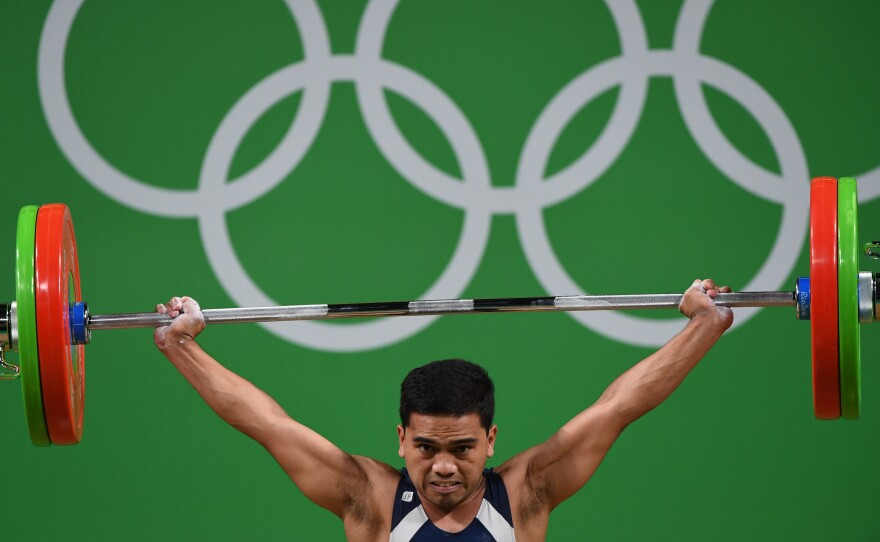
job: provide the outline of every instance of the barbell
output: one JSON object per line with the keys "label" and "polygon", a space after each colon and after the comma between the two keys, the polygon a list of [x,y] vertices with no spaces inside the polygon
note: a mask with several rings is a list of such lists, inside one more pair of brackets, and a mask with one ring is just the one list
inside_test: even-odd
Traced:
{"label": "barbell", "polygon": [[[22,207],[18,217],[16,241],[16,301],[0,305],[0,380],[22,380],[24,407],[31,442],[38,446],[78,444],[82,436],[85,390],[85,349],[94,330],[155,327],[169,325],[171,317],[160,313],[91,314],[82,297],[74,228],[69,208],[64,203]],[[813,405],[818,419],[858,419],[860,412],[860,324],[878,320],[877,275],[858,271],[857,187],[855,178],[816,177],[810,184],[810,276],[797,279],[794,291],[744,292],[720,293],[715,299],[716,305],[731,307],[794,307],[797,319],[811,322]],[[347,304],[318,304],[269,307],[206,309],[203,313],[207,324],[482,313],[653,309],[677,308],[683,294],[637,294],[403,301]],[[867,256],[880,257],[880,241],[864,245]],[[18,352],[19,365],[7,361],[5,351]]]}

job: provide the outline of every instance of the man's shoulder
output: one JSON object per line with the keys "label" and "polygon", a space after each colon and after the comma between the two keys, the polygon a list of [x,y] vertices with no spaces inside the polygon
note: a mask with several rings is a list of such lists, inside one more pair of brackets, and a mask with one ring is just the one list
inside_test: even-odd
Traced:
{"label": "man's shoulder", "polygon": [[363,473],[365,479],[371,484],[391,484],[396,488],[398,482],[402,479],[403,475],[402,469],[396,468],[382,461],[370,457],[357,455],[351,455],[353,461],[358,465],[358,469]]}
{"label": "man's shoulder", "polygon": [[351,460],[355,465],[358,474],[336,482],[345,485],[344,493],[348,496],[349,504],[358,510],[358,515],[382,515],[387,508],[397,489],[402,477],[401,471],[381,461],[366,456],[350,455]]}
{"label": "man's shoulder", "polygon": [[491,472],[491,476],[497,477],[502,480],[508,491],[517,490],[523,483],[528,473],[529,459],[530,450],[526,450],[508,459],[496,467],[486,470]]}
{"label": "man's shoulder", "polygon": [[518,530],[523,529],[528,525],[531,529],[533,523],[541,524],[545,529],[549,512],[546,507],[546,488],[542,486],[542,481],[539,476],[530,475],[530,463],[536,449],[532,448],[515,456],[493,469],[493,473],[503,481],[504,488],[507,494],[515,524]]}

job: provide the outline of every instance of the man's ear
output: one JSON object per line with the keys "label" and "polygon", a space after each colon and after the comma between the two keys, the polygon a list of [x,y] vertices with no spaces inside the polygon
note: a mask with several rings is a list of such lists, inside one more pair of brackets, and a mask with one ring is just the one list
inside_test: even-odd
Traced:
{"label": "man's ear", "polygon": [[405,429],[402,425],[398,425],[397,430],[399,442],[399,447],[398,454],[402,459],[405,455],[404,447],[405,433]]}
{"label": "man's ear", "polygon": [[493,425],[488,431],[487,440],[487,457],[492,457],[494,454],[494,447],[498,430],[497,425]]}

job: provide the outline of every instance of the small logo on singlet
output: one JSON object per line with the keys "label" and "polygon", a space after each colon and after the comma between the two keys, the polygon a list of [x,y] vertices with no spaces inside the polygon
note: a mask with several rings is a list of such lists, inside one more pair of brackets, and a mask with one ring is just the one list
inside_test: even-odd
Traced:
{"label": "small logo on singlet", "polygon": [[411,502],[413,499],[413,492],[411,491],[406,491],[402,493],[401,500],[404,502]]}

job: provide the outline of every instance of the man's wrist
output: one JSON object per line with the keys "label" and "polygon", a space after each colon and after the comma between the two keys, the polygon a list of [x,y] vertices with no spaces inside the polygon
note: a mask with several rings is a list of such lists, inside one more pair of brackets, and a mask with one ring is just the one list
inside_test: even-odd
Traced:
{"label": "man's wrist", "polygon": [[157,346],[162,352],[176,349],[181,349],[195,343],[194,337],[188,334],[168,331],[160,339],[156,341]]}
{"label": "man's wrist", "polygon": [[699,329],[708,331],[719,337],[724,333],[729,326],[716,308],[704,309],[696,311],[691,315],[689,326],[693,326]]}

